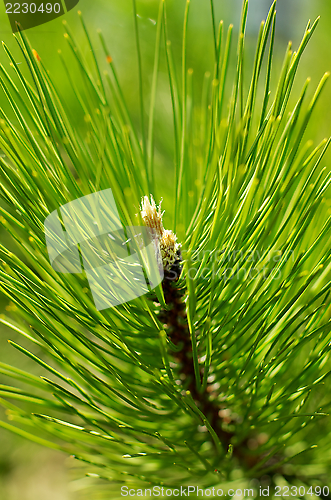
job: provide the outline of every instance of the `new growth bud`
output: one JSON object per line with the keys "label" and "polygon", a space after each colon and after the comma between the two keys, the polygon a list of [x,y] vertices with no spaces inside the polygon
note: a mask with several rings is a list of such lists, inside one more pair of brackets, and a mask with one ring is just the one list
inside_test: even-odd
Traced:
{"label": "new growth bud", "polygon": [[148,196],[143,196],[141,204],[141,215],[145,225],[153,230],[159,242],[161,252],[163,267],[166,270],[170,270],[176,261],[180,260],[180,245],[177,241],[177,236],[170,230],[165,230],[162,222],[163,212],[161,212],[161,201],[158,207],[151,194],[149,200]]}

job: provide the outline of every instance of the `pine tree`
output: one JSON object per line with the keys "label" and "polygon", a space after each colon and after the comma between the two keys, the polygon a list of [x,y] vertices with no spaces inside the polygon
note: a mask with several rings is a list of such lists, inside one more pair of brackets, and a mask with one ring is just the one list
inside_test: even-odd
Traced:
{"label": "pine tree", "polygon": [[[79,473],[90,476],[78,498],[121,498],[120,488],[176,487],[195,484],[202,488],[247,488],[261,484],[302,486],[324,497],[330,471],[329,407],[331,328],[330,308],[331,268],[329,193],[331,174],[322,164],[329,140],[313,145],[304,134],[328,75],[324,76],[311,99],[307,99],[308,78],[292,107],[292,89],[301,56],[318,23],[309,24],[295,53],[289,43],[274,93],[271,89],[276,77],[272,70],[276,12],[274,3],[260,29],[248,90],[244,80],[244,47],[248,3],[244,0],[236,53],[231,52],[232,28],[216,27],[211,1],[215,60],[200,96],[192,91],[193,72],[186,66],[187,34],[190,4],[188,0],[184,17],[181,79],[178,79],[168,32],[166,2],[160,1],[148,124],[145,119],[144,94],[137,17],[135,23],[140,82],[141,125],[134,123],[103,35],[98,33],[105,57],[98,62],[82,17],[82,27],[94,59],[89,65],[66,24],[67,54],[61,54],[64,72],[74,91],[85,123],[77,128],[68,103],[23,32],[15,35],[28,69],[26,75],[5,45],[15,78],[1,66],[0,84],[14,114],[1,113],[1,220],[12,239],[11,248],[0,245],[1,289],[17,310],[0,321],[22,335],[22,345],[9,341],[19,356],[26,355],[49,375],[39,377],[1,361],[0,373],[13,379],[13,385],[1,385],[1,401],[12,423],[0,422],[2,427],[75,457]],[[164,272],[162,284],[129,302],[97,311],[84,273],[62,274],[52,268],[45,243],[44,222],[49,214],[68,202],[111,187],[124,226],[157,227]],[[159,111],[156,100],[161,55],[165,56],[173,125],[168,129],[174,140],[174,158],[164,158],[168,171],[156,169],[155,117]],[[162,178],[170,169],[174,177],[173,193],[163,192]],[[231,81],[229,67],[234,58],[237,66]],[[160,205],[162,197],[167,207],[163,216]]]}

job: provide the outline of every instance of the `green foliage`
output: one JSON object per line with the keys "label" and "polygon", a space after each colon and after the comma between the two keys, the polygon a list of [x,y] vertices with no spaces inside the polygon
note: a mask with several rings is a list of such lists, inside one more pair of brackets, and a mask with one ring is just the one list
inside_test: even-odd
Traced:
{"label": "green foliage", "polygon": [[[201,95],[194,93],[193,72],[186,64],[186,38],[190,4],[187,0],[183,29],[181,77],[176,69],[168,32],[166,3],[161,0],[156,31],[155,55],[147,118],[137,18],[135,24],[139,71],[141,125],[134,124],[103,37],[99,34],[105,60],[98,62],[83,20],[82,25],[92,56],[88,62],[66,25],[68,52],[63,56],[63,73],[70,81],[80,107],[82,122],[71,115],[71,103],[62,97],[36,52],[32,50],[23,32],[15,36],[29,71],[25,74],[5,45],[14,76],[1,67],[0,84],[12,108],[12,115],[1,112],[2,222],[16,244],[14,252],[0,245],[2,291],[17,308],[15,314],[1,321],[23,335],[23,345],[11,342],[19,356],[26,355],[48,372],[48,376],[38,377],[1,362],[0,371],[19,386],[0,385],[1,400],[14,424],[0,421],[0,425],[42,444],[62,450],[86,464],[92,486],[95,480],[108,499],[112,487],[114,499],[121,484],[209,485],[242,482],[277,471],[274,481],[298,481],[308,485],[326,481],[331,462],[329,437],[331,320],[330,308],[331,268],[329,190],[331,175],[321,164],[329,140],[315,146],[303,136],[328,75],[323,77],[313,97],[307,100],[308,79],[292,109],[291,93],[299,61],[317,23],[309,24],[296,53],[288,45],[275,93],[270,93],[275,29],[275,3],[260,28],[249,88],[245,89],[244,66],[245,30],[248,4],[244,2],[236,54],[231,53],[232,27],[216,26],[212,8],[215,62],[205,78]],[[233,434],[233,446],[248,442],[247,455],[257,459],[250,469],[227,450],[180,380],[177,365],[171,361],[174,348],[159,321],[157,307],[148,295],[99,313],[93,304],[85,276],[55,273],[49,262],[44,237],[44,222],[47,215],[64,203],[108,187],[112,188],[124,225],[136,225],[140,197],[152,193],[157,200],[164,196],[167,210],[183,248],[184,269],[178,286],[186,288],[186,308],[196,370],[203,369],[203,380],[195,380],[200,393],[212,388],[211,396],[238,425],[222,423]],[[154,157],[161,147],[155,140],[155,119],[162,116],[157,95],[160,57],[165,57],[171,108],[174,157],[162,159],[168,168],[160,171]],[[163,192],[163,176],[174,175],[173,192]],[[235,74],[228,71],[232,58],[236,58]],[[110,68],[102,71],[106,59]]]}

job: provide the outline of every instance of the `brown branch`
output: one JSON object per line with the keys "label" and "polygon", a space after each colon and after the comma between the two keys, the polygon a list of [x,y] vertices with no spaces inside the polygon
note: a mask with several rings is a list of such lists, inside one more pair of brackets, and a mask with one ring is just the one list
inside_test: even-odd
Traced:
{"label": "brown branch", "polygon": [[[160,309],[159,318],[164,325],[168,336],[172,343],[177,346],[182,346],[180,351],[173,354],[174,358],[178,365],[179,370],[178,374],[183,380],[186,390],[189,390],[197,406],[206,417],[215,431],[226,451],[228,450],[235,433],[224,429],[222,426],[223,422],[233,424],[237,424],[234,420],[226,417],[226,421],[219,413],[222,408],[218,403],[210,397],[213,391],[210,384],[208,384],[205,391],[201,392],[197,391],[192,351],[192,345],[186,312],[186,306],[184,300],[185,290],[180,288],[177,283],[181,272],[181,261],[180,252],[178,252],[178,258],[175,263],[169,270],[165,270],[164,278],[162,284],[165,301],[170,309]],[[259,462],[262,457],[249,452],[247,445],[249,438],[245,438],[241,443],[233,446],[233,454],[245,468],[250,469]],[[200,369],[200,379],[202,380],[203,374],[202,369]]]}

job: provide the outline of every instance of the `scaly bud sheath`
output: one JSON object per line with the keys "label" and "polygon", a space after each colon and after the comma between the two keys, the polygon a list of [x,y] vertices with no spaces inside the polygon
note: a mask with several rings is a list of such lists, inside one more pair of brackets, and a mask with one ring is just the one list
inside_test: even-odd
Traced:
{"label": "scaly bud sheath", "polygon": [[[141,216],[146,226],[152,229],[159,242],[161,253],[163,267],[165,271],[165,276],[167,279],[174,280],[178,279],[180,274],[181,269],[177,269],[178,265],[181,261],[180,250],[180,245],[177,241],[177,236],[170,230],[164,230],[162,219],[164,212],[161,212],[161,201],[158,207],[155,202],[152,195],[150,195],[150,201],[148,196],[143,196],[141,204]],[[176,263],[176,267],[177,265],[175,272],[173,267]]]}

